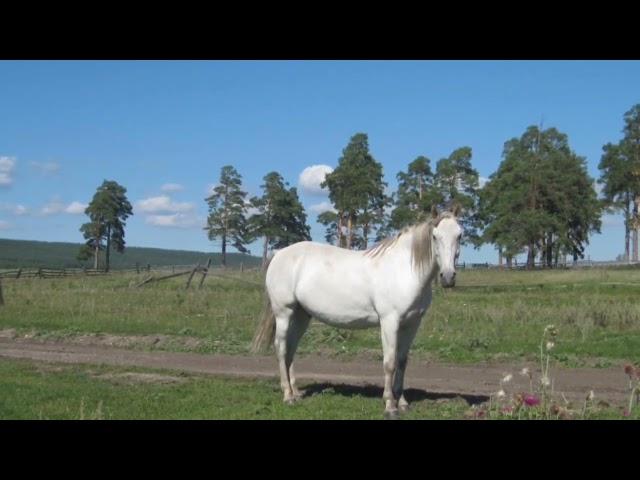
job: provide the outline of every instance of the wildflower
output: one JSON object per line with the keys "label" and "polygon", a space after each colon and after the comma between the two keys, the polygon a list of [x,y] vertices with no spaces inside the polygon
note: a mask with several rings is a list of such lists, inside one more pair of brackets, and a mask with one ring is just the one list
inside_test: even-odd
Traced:
{"label": "wildflower", "polygon": [[506,406],[501,409],[501,413],[509,415],[510,414],[513,412],[513,407],[511,406]]}
{"label": "wildflower", "polygon": [[503,391],[502,389],[496,393],[497,398],[501,398],[505,397],[506,393],[505,395],[504,389]]}
{"label": "wildflower", "polygon": [[593,401],[595,395],[593,390],[591,390],[585,399],[589,402]]}
{"label": "wildflower", "polygon": [[540,403],[540,399],[534,395],[528,394],[524,396],[523,400],[526,405],[530,407],[538,405]]}
{"label": "wildflower", "polygon": [[513,377],[512,374],[508,374],[502,378],[502,383],[507,383],[511,381]]}
{"label": "wildflower", "polygon": [[531,375],[530,370],[528,367],[526,367],[522,369],[520,373],[523,376],[529,376]]}
{"label": "wildflower", "polygon": [[546,343],[546,350],[549,351],[554,348],[555,345],[554,342],[550,341]]}
{"label": "wildflower", "polygon": [[546,387],[550,386],[550,381],[549,379],[545,374],[540,380],[542,386]]}

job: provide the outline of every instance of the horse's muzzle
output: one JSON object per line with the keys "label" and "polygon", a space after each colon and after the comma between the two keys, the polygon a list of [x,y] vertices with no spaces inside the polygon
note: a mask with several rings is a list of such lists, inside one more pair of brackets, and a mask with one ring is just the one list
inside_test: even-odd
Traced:
{"label": "horse's muzzle", "polygon": [[451,271],[453,272],[440,273],[440,282],[442,287],[445,288],[451,288],[455,286],[456,271]]}

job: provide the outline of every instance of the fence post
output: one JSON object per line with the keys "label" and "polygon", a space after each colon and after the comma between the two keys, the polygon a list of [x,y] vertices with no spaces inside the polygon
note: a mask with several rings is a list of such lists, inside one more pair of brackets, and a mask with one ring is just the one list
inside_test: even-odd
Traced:
{"label": "fence post", "polygon": [[138,275],[140,272],[139,262],[136,262],[136,271]]}
{"label": "fence post", "polygon": [[38,269],[37,276],[40,278],[42,278],[42,269],[41,267]]}
{"label": "fence post", "polygon": [[21,275],[22,271],[22,270],[20,267],[17,272],[16,279],[19,279]]}
{"label": "fence post", "polygon": [[240,266],[240,270],[242,274],[244,270],[243,266],[243,262],[241,262]]}
{"label": "fence post", "polygon": [[199,261],[198,264],[196,266],[192,271],[189,277],[188,281],[186,285],[186,289],[188,289],[192,280],[192,279],[195,274],[197,270],[199,270],[200,265]]}
{"label": "fence post", "polygon": [[208,273],[211,263],[211,258],[209,258],[207,264],[205,268],[201,279],[199,285],[199,289],[201,288]]}
{"label": "fence post", "polygon": [[147,272],[150,272],[150,264],[147,264]]}

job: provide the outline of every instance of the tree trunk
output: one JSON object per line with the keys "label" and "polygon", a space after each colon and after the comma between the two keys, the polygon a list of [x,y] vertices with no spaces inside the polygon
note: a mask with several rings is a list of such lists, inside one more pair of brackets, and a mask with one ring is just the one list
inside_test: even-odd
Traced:
{"label": "tree trunk", "polygon": [[535,266],[535,248],[533,243],[530,243],[528,249],[527,264],[527,268],[532,270]]}
{"label": "tree trunk", "polygon": [[507,255],[506,260],[507,266],[510,270],[512,267],[513,256]]}
{"label": "tree trunk", "polygon": [[110,248],[111,234],[110,236],[111,226],[109,225],[108,224],[107,229],[106,247],[105,262],[105,271],[109,272],[110,264]]}
{"label": "tree trunk", "polygon": [[343,234],[343,212],[339,211],[338,214],[338,222],[337,226],[338,230],[337,246],[342,248],[344,247]]}
{"label": "tree trunk", "polygon": [[221,262],[223,267],[226,267],[226,234],[223,234],[222,237],[222,257]]}
{"label": "tree trunk", "polygon": [[546,246],[547,252],[546,256],[547,258],[547,265],[550,269],[552,267],[553,257],[553,233],[549,232],[547,235],[547,242]]}
{"label": "tree trunk", "polygon": [[262,268],[264,270],[266,266],[267,260],[269,237],[265,235],[263,249]]}
{"label": "tree trunk", "polygon": [[503,260],[502,247],[499,246],[498,249],[498,261],[499,267],[502,267],[503,265]]}
{"label": "tree trunk", "polygon": [[625,204],[624,208],[625,222],[625,261],[630,263],[631,259],[630,252],[630,230],[631,226],[630,221],[630,211],[629,206],[630,200],[628,191],[625,195]]}
{"label": "tree trunk", "polygon": [[346,248],[349,249],[351,248],[352,232],[352,215],[350,212],[348,216],[347,237]]}
{"label": "tree trunk", "polygon": [[99,244],[100,243],[96,242],[94,252],[94,269],[96,270],[98,269],[99,251]]}
{"label": "tree trunk", "polygon": [[638,209],[640,202],[640,197],[636,196],[634,200],[633,215],[633,257],[633,261],[636,262],[638,261],[638,227],[637,223],[638,219]]}

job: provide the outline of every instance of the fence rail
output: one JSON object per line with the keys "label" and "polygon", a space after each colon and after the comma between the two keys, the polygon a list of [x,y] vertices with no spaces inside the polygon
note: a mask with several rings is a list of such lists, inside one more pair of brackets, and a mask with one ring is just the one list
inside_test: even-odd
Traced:
{"label": "fence rail", "polygon": [[[601,261],[581,260],[577,262],[560,263],[556,266],[549,267],[545,264],[541,262],[537,262],[533,265],[535,269],[544,269],[555,268],[562,269],[585,268],[623,267],[640,267],[640,262],[614,261]],[[505,263],[501,265],[486,262],[484,263],[468,263],[464,262],[456,265],[456,269],[493,269],[516,270],[522,270],[527,269],[527,263],[512,263],[510,266]]]}
{"label": "fence rail", "polygon": [[[57,269],[53,268],[37,267],[6,269],[0,269],[0,278],[12,279],[35,278],[61,278],[75,276],[93,276],[112,275],[126,273],[151,273],[151,272],[168,274],[181,273],[185,271],[192,271],[195,265],[160,265],[154,266],[147,264],[132,267],[113,269],[107,271],[99,269],[79,268],[67,268]],[[259,271],[260,267],[245,268],[243,264],[237,267],[230,267],[224,268],[220,266],[210,266],[210,261],[209,259],[206,269],[225,271]]]}

